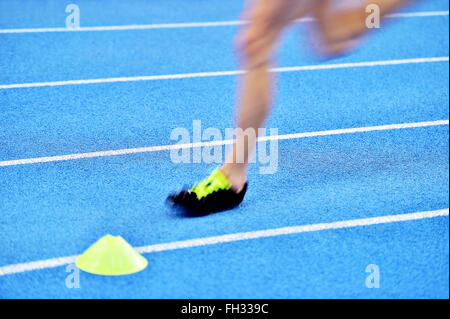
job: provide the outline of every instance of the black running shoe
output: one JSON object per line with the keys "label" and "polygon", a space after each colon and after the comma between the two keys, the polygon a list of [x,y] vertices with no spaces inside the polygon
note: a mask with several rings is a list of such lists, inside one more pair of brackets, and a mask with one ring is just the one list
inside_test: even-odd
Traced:
{"label": "black running shoe", "polygon": [[237,193],[231,189],[231,184],[226,176],[218,169],[217,169],[208,177],[190,189],[183,190],[176,194],[172,194],[166,199],[174,205],[179,206],[196,215],[204,215],[234,208],[242,202],[247,189],[247,182],[241,191]]}

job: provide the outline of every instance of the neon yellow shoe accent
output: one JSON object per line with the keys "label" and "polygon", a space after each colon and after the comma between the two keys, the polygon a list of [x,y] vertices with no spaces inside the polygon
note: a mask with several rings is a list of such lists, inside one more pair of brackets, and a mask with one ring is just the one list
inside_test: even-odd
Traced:
{"label": "neon yellow shoe accent", "polygon": [[146,259],[142,256],[128,243],[120,236],[105,235],[85,251],[81,256],[76,259],[76,264],[78,268],[89,273],[100,275],[105,275],[110,276],[131,274],[138,272],[146,268],[148,263]]}
{"label": "neon yellow shoe accent", "polygon": [[195,185],[190,191],[196,194],[198,200],[216,191],[221,190],[230,190],[231,184],[226,176],[222,172],[220,169],[216,169],[210,176],[206,178],[202,181]]}

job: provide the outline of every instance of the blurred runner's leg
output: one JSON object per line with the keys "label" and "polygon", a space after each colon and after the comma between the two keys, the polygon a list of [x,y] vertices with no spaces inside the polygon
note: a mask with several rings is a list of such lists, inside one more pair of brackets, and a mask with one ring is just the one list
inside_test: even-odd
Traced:
{"label": "blurred runner's leg", "polygon": [[[259,128],[263,127],[264,122],[268,115],[272,100],[273,78],[268,71],[272,63],[272,55],[278,39],[285,27],[295,20],[311,12],[314,5],[315,0],[283,0],[279,1],[269,0],[259,0],[249,5],[245,14],[250,23],[237,36],[236,44],[243,68],[247,70],[247,74],[242,77],[238,90],[240,100],[236,126],[242,130],[251,129],[257,134]],[[233,190],[240,191],[246,181],[248,160],[257,142],[253,139],[258,136],[241,134],[236,137],[236,142],[221,170],[230,180]],[[241,158],[245,159],[241,164],[236,161]],[[244,154],[236,154],[244,149]]]}

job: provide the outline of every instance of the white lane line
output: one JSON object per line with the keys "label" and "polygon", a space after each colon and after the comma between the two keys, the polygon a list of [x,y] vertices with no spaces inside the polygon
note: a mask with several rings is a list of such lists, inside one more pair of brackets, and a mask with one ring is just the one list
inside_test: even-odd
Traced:
{"label": "white lane line", "polygon": [[447,16],[449,15],[449,11],[426,11],[422,12],[415,12],[395,13],[386,15],[387,18],[406,18],[425,17],[443,16]]}
{"label": "white lane line", "polygon": [[218,21],[216,22],[198,22],[176,23],[149,24],[131,25],[102,26],[94,26],[75,28],[56,27],[42,28],[31,28],[9,29],[0,29],[0,34],[3,33],[39,33],[62,32],[75,32],[98,31],[117,31],[136,30],[159,29],[186,28],[209,27],[234,26],[239,25],[243,25],[249,23],[246,21]]}
{"label": "white lane line", "polygon": [[[2,29],[0,29],[0,34],[40,33],[63,32],[76,32],[99,31],[117,31],[136,30],[159,29],[184,28],[213,27],[218,27],[242,25],[248,24],[248,21],[242,20],[237,20],[233,21],[224,21],[202,22],[172,23],[129,25],[103,26],[94,26],[82,27],[73,29],[62,27],[34,28]],[[387,18],[407,18],[424,17],[447,16],[449,15],[449,11],[427,11],[423,12],[415,12],[397,13],[386,15]],[[295,21],[298,23],[314,21],[314,19],[310,17],[299,19]]]}
{"label": "white lane line", "polygon": [[[285,235],[336,229],[349,228],[373,225],[418,220],[449,215],[449,208],[439,210],[402,214],[390,215],[377,217],[347,220],[334,222],[293,226],[246,232],[192,239],[152,245],[136,247],[137,251],[143,254],[204,246],[220,244],[245,240],[273,237]],[[78,256],[72,256],[62,257],[4,266],[0,267],[0,276],[2,276],[30,271],[57,267],[73,263]]]}
{"label": "white lane line", "polygon": [[[64,161],[91,158],[124,155],[151,152],[201,147],[228,145],[232,144],[234,140],[230,139],[226,140],[218,140],[214,141],[180,144],[171,144],[167,145],[133,148],[102,151],[51,156],[0,161],[0,167],[31,164]],[[449,120],[438,120],[436,121],[431,121],[419,122],[374,126],[340,129],[319,131],[267,136],[258,138],[258,142],[274,140],[281,140],[307,138],[323,136],[358,133],[377,131],[381,131],[424,127],[449,125]]]}
{"label": "white lane line", "polygon": [[[17,89],[22,88],[45,87],[72,85],[81,85],[105,83],[130,82],[144,81],[167,80],[191,78],[229,76],[245,74],[245,70],[236,70],[232,71],[205,72],[193,73],[176,74],[160,75],[139,76],[125,77],[103,78],[94,79],[72,80],[61,81],[41,82],[6,84],[0,85],[0,89]],[[426,63],[449,62],[449,56],[443,57],[414,58],[406,59],[401,59],[374,61],[356,62],[347,63],[329,64],[311,65],[273,68],[269,70],[274,73],[308,71],[352,68],[369,67],[395,65],[412,64]]]}

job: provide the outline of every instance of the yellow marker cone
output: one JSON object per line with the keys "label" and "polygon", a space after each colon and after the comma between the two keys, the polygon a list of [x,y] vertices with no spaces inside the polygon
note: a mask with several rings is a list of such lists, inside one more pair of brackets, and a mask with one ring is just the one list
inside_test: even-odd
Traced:
{"label": "yellow marker cone", "polygon": [[78,268],[86,272],[101,275],[113,276],[130,274],[138,272],[146,268],[148,263],[146,259],[142,256],[129,244],[120,236],[105,235],[90,247],[75,261]]}

